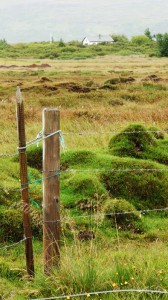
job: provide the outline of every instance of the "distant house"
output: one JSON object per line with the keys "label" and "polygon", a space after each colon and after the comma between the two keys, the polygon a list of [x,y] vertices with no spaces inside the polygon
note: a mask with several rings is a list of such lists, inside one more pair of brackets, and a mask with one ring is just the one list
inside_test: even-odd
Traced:
{"label": "distant house", "polygon": [[103,37],[105,36],[98,36],[96,37],[85,37],[82,42],[84,46],[85,45],[97,45],[101,43],[110,43],[114,42],[113,38],[109,36]]}

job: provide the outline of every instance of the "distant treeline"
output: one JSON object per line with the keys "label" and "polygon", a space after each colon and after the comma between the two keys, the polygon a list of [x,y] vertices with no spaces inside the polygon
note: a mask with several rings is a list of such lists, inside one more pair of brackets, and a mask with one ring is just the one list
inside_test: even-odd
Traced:
{"label": "distant treeline", "polygon": [[20,43],[10,45],[5,39],[0,39],[0,58],[28,58],[47,59],[45,58],[54,59],[82,59],[93,58],[99,56],[103,56],[112,54],[117,55],[139,55],[158,56],[162,57],[164,56],[168,57],[168,33],[162,34],[152,35],[147,27],[143,35],[133,36],[130,41],[125,35],[120,35],[112,34],[114,42],[112,43],[103,43],[96,45],[84,46],[82,42],[76,41],[71,41],[66,43],[61,39],[60,41],[44,42]]}

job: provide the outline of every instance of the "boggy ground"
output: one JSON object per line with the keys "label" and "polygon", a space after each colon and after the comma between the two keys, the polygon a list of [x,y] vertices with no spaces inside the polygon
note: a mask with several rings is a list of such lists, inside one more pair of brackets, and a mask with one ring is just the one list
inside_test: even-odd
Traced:
{"label": "boggy ground", "polygon": [[[36,133],[41,130],[41,112],[44,107],[58,107],[61,111],[61,126],[62,130],[67,132],[92,131],[118,131],[127,125],[131,122],[140,122],[144,124],[158,127],[166,130],[168,114],[167,101],[168,92],[167,88],[168,84],[168,77],[167,73],[168,59],[164,58],[126,57],[108,56],[100,58],[76,61],[51,61],[19,60],[15,61],[7,60],[1,60],[0,65],[6,66],[15,65],[19,66],[8,69],[4,68],[0,69],[0,103],[1,107],[0,118],[0,125],[2,129],[1,140],[1,149],[6,150],[6,144],[9,151],[14,150],[17,143],[16,125],[15,116],[15,93],[17,84],[21,87],[25,101],[25,113],[27,128],[27,140],[33,138]],[[69,149],[79,147],[83,148],[84,144],[88,148],[103,146],[107,143],[108,137],[93,136],[91,144],[89,136],[84,139],[74,136],[72,137],[67,137],[67,146]],[[37,67],[43,65],[50,65],[46,68]],[[30,68],[30,64],[38,66]],[[112,79],[112,84],[106,82]],[[129,81],[130,76],[134,81]]]}
{"label": "boggy ground", "polygon": [[[107,150],[112,134],[75,135],[78,133],[85,132],[92,133],[99,132],[120,131],[130,124],[135,122],[143,125],[147,128],[153,127],[167,131],[168,109],[167,103],[168,93],[168,58],[151,58],[136,56],[125,57],[113,56],[107,56],[100,58],[76,61],[26,60],[0,60],[0,79],[0,116],[1,140],[0,153],[3,154],[16,152],[17,142],[15,103],[16,86],[20,85],[24,97],[27,140],[33,139],[42,128],[41,115],[43,107],[58,107],[61,111],[61,130],[72,135],[65,135],[66,150],[90,150],[101,149],[100,154]],[[116,223],[111,227],[107,219],[105,223],[100,217],[96,222],[91,219],[87,221],[89,230],[94,231],[95,239],[88,241],[79,241],[76,232],[76,226],[85,227],[83,220],[76,223],[69,217],[76,210],[68,211],[66,207],[63,212],[67,218],[63,224],[63,231],[61,257],[61,269],[53,272],[49,279],[42,275],[42,248],[41,241],[34,240],[36,275],[35,281],[28,281],[26,275],[23,245],[19,245],[15,248],[1,250],[0,255],[0,293],[3,299],[21,299],[45,297],[50,297],[63,294],[67,295],[80,292],[86,292],[89,294],[83,299],[90,298],[89,292],[123,288],[167,290],[168,275],[167,256],[167,213],[149,213],[142,217],[146,231],[140,234],[124,229]],[[12,187],[16,187],[16,180],[19,185],[16,163],[10,161],[4,157],[1,166],[1,177],[3,181],[10,178]],[[159,299],[159,295],[129,294],[130,299]],[[119,295],[95,297],[99,299],[128,299],[128,294]],[[62,185],[66,192],[66,182],[74,182],[72,176],[66,177]],[[72,196],[67,193],[65,201],[72,200]],[[80,208],[84,209],[85,204],[84,200],[79,203]],[[167,147],[164,141],[158,144]],[[35,177],[38,171],[32,171]],[[70,155],[65,151],[65,157]],[[76,173],[76,183],[79,176]],[[5,198],[9,197],[7,190]],[[101,195],[97,195],[98,202]],[[69,235],[69,228],[73,229]],[[163,294],[162,299],[167,299]],[[11,169],[7,170],[8,164]]]}

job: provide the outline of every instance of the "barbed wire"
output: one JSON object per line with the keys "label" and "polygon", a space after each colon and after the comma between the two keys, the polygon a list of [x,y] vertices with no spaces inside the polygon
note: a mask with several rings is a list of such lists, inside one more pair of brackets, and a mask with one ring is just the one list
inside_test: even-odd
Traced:
{"label": "barbed wire", "polygon": [[168,171],[168,168],[138,168],[140,169],[136,168],[132,168],[134,169],[70,169],[62,171],[59,172],[62,173],[79,173],[77,172],[82,173],[98,173],[103,172],[107,173],[114,172],[153,172],[157,171],[159,172]]}
{"label": "barbed wire", "polygon": [[85,215],[75,216],[69,216],[69,215],[62,218],[60,219],[62,220],[51,220],[43,221],[43,223],[54,223],[63,222],[67,222],[67,220],[72,219],[83,219],[88,218],[90,219],[91,217],[96,219],[96,218],[108,216],[124,215],[136,213],[140,216],[146,213],[155,212],[161,212],[168,211],[168,207],[163,208],[149,209],[135,210],[118,212],[102,213],[98,213]]}
{"label": "barbed wire", "polygon": [[5,246],[0,248],[0,250],[8,249],[9,248],[14,247],[28,239],[30,239],[30,237],[26,237],[21,240],[15,243],[8,245]]}
{"label": "barbed wire", "polygon": [[95,132],[97,131],[89,132],[62,132],[62,135],[75,135],[79,136],[86,135],[93,135],[106,134],[104,135],[108,134],[110,135],[117,134],[133,134],[150,133],[168,133],[168,130],[143,130],[145,131],[140,130],[138,131],[104,131],[98,132],[100,131]]}
{"label": "barbed wire", "polygon": [[15,191],[21,191],[26,188],[29,187],[27,186],[32,184],[39,183],[40,183],[44,181],[61,175],[61,174],[70,173],[99,173],[103,172],[105,173],[130,172],[163,172],[168,171],[168,168],[135,168],[131,169],[74,169],[60,170],[56,171],[54,170],[50,170],[40,171],[43,172],[51,172],[55,173],[55,174],[41,178],[33,180],[34,181],[28,181],[27,183],[23,184],[21,184],[21,188],[12,189],[3,187],[0,187],[0,190]]}
{"label": "barbed wire", "polygon": [[[19,150],[26,149],[26,148],[35,144],[37,144],[41,141],[50,137],[56,134],[59,134],[61,143],[63,147],[64,148],[65,148],[65,144],[63,139],[63,135],[68,136],[68,135],[81,136],[88,135],[111,134],[109,135],[114,134],[139,134],[144,133],[144,131],[113,131],[91,132],[63,132],[60,130],[58,130],[44,137],[42,131],[40,131],[35,139],[32,140],[27,142],[25,147],[18,147]],[[168,130],[145,130],[145,132],[149,133],[168,133]],[[1,157],[11,157],[16,156],[19,154],[17,153],[13,153],[9,154],[5,153],[1,153],[0,156]]]}
{"label": "barbed wire", "polygon": [[61,299],[65,299],[70,300],[72,298],[77,297],[81,297],[85,296],[89,298],[92,295],[98,295],[114,293],[146,293],[159,294],[163,294],[167,295],[168,293],[167,291],[155,290],[136,289],[135,289],[121,289],[117,290],[111,290],[103,291],[93,292],[83,293],[68,295],[58,296],[46,298],[35,298],[30,300],[48,300]]}
{"label": "barbed wire", "polygon": [[26,143],[26,146],[22,147],[19,147],[16,149],[21,150],[26,149],[26,148],[35,144],[39,143],[39,142],[49,138],[57,134],[61,135],[61,130],[58,130],[54,132],[49,134],[44,134],[46,133],[40,132],[37,136],[37,138]]}
{"label": "barbed wire", "polygon": [[[61,142],[63,139],[62,135],[61,130],[58,130],[54,132],[46,135],[41,132],[38,134],[36,138],[32,140],[27,142],[26,145],[27,146],[21,147],[17,147],[18,150],[22,150],[28,148],[30,146],[35,145],[33,144],[38,144],[39,142],[51,137],[57,134],[59,134]],[[0,154],[0,157],[11,157],[16,156],[20,153],[16,152],[18,153],[13,153],[9,154],[3,153]]]}
{"label": "barbed wire", "polygon": [[[159,212],[168,211],[168,207],[164,207],[166,208],[151,209],[135,210],[122,212],[118,212],[104,213],[106,214],[100,213],[92,214],[92,218],[95,218],[109,216],[122,215],[135,213],[144,214],[150,212]],[[74,216],[68,216],[64,217],[60,220],[51,220],[43,221],[43,223],[54,223],[67,222],[67,220],[71,219],[75,219],[90,218],[91,216],[89,213],[88,215]],[[2,250],[17,246],[19,244],[30,238],[31,237],[26,237],[21,240],[15,243],[8,245],[5,246],[0,248],[0,250]]]}
{"label": "barbed wire", "polygon": [[18,155],[18,153],[5,154],[1,153],[0,156],[1,157],[13,157]]}
{"label": "barbed wire", "polygon": [[9,191],[18,192],[16,191],[20,192],[24,189],[20,188],[16,188],[14,189],[15,188],[10,188],[0,187],[0,190],[2,190],[6,192],[11,192]]}

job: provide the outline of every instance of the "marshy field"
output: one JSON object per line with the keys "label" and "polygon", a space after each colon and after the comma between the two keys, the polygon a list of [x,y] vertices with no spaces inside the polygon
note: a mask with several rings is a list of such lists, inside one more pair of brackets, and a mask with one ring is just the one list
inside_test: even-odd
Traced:
{"label": "marshy field", "polygon": [[[0,59],[0,171],[0,299],[46,299],[66,295],[65,299],[167,299],[168,283],[168,119],[168,58],[146,57],[142,55],[120,56],[109,55],[99,58],[79,60]],[[23,239],[23,233],[18,159],[17,152],[18,141],[16,119],[16,99],[15,95],[17,86],[20,86],[24,100],[27,141],[33,140],[42,129],[42,110],[47,107],[59,108],[61,116],[61,128],[65,146],[61,150],[61,170],[66,171],[60,175],[61,191],[61,260],[59,269],[53,269],[51,276],[44,276],[43,270],[42,227],[42,185],[40,181],[42,174],[42,144],[31,146],[27,152],[29,181],[36,183],[30,185],[30,196],[35,266],[35,278],[31,279],[26,276],[24,243],[20,243],[12,247],[5,248]],[[96,292],[114,290],[114,293],[100,294]],[[69,296],[85,292],[85,296]],[[128,290],[125,292],[116,292],[119,290]],[[145,292],[136,290],[149,290]]]}

